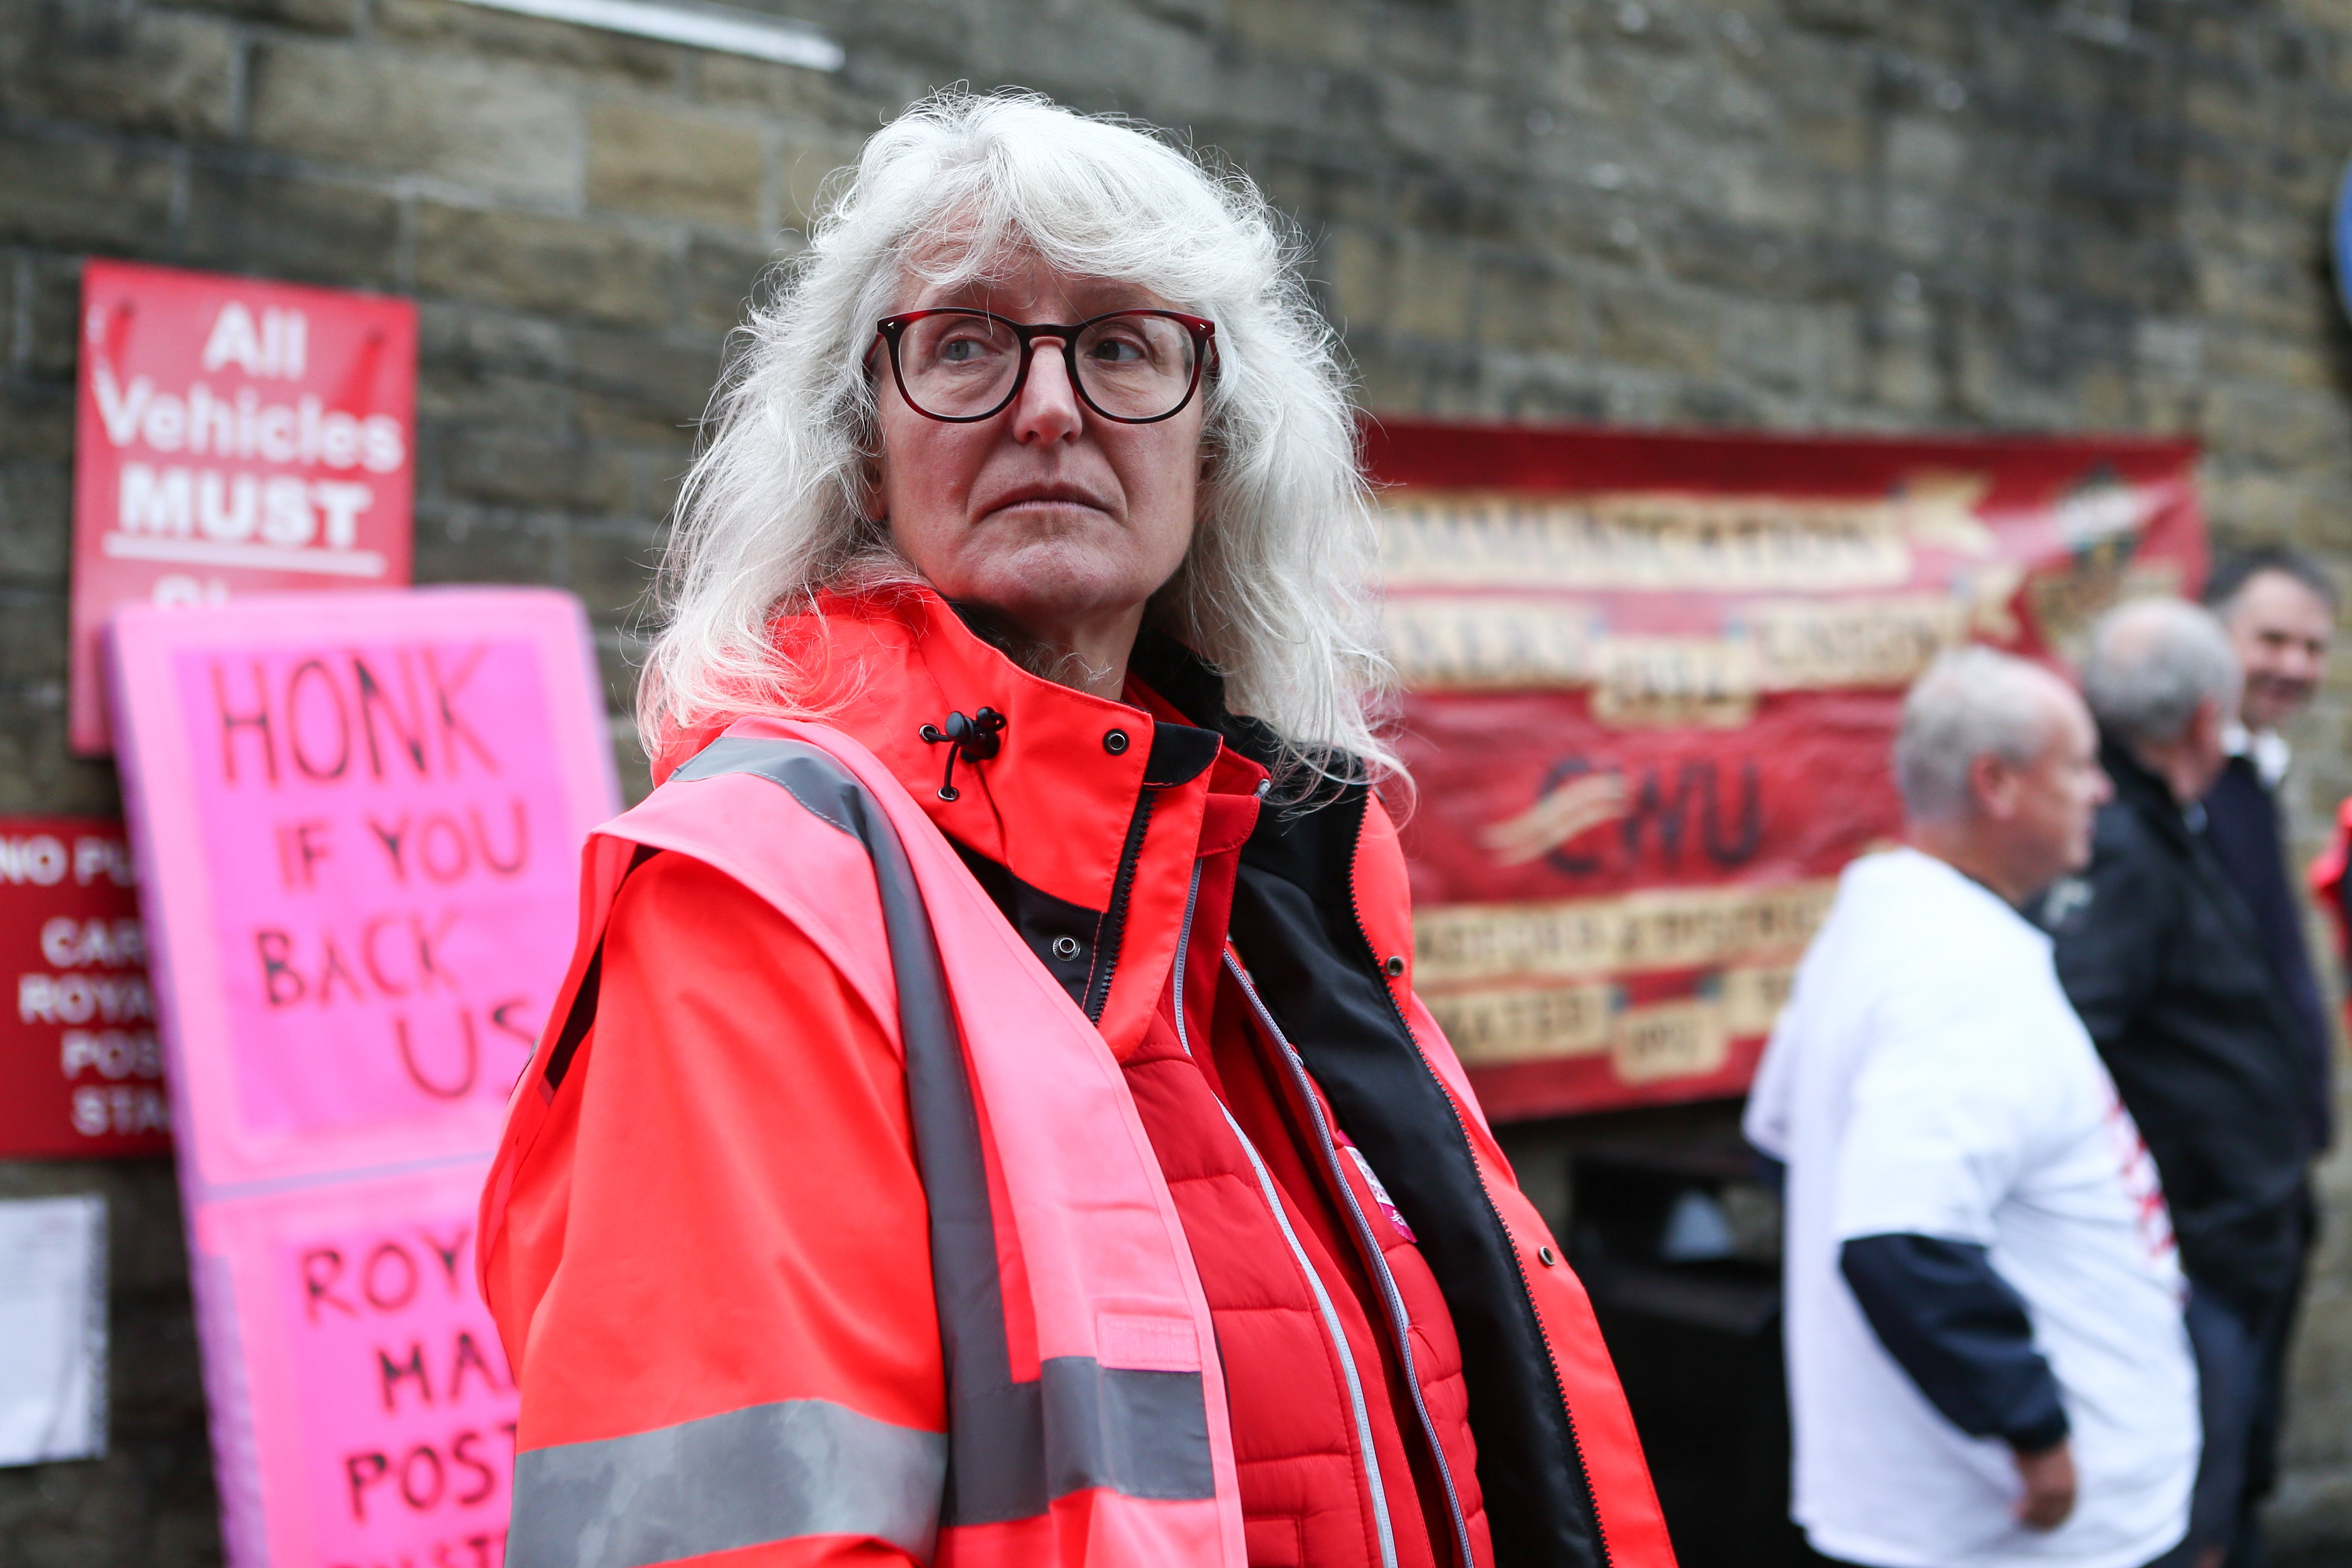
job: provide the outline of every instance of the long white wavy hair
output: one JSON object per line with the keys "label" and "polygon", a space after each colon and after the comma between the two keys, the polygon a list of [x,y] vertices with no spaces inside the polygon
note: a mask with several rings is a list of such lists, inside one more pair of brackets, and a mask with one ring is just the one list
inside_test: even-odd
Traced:
{"label": "long white wavy hair", "polygon": [[1153,131],[1112,119],[1082,117],[1034,94],[951,92],[923,99],[868,141],[855,169],[835,172],[805,252],[785,267],[773,299],[755,308],[732,368],[715,393],[709,437],[688,476],[655,593],[656,634],[639,687],[638,724],[650,753],[669,735],[751,713],[823,717],[815,670],[777,646],[773,625],[827,589],[919,579],[865,509],[877,428],[869,353],[878,319],[904,306],[916,286],[982,279],[1025,252],[1069,276],[1129,281],[1216,325],[1215,373],[1205,382],[1204,472],[1194,538],[1182,566],[1150,603],[1148,618],[1224,674],[1230,707],[1265,721],[1285,740],[1284,771],[1329,774],[1335,748],[1374,775],[1402,773],[1373,722],[1391,673],[1376,644],[1376,536],[1332,331],[1311,305],[1297,267],[1301,246],[1244,174],[1207,167]]}

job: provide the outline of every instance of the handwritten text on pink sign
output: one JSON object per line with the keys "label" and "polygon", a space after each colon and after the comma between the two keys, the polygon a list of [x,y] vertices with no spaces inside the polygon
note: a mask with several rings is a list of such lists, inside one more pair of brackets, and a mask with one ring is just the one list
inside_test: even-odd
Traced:
{"label": "handwritten text on pink sign", "polygon": [[564,967],[572,930],[546,914],[571,899],[573,850],[536,647],[494,637],[469,643],[433,642],[180,653],[174,673],[195,741],[193,758],[223,953],[239,1112],[254,1133],[309,1134],[419,1121],[467,1102],[495,1108],[524,1063]]}
{"label": "handwritten text on pink sign", "polygon": [[281,1266],[289,1290],[309,1498],[320,1562],[338,1568],[407,1563],[414,1568],[498,1568],[503,1559],[516,1432],[516,1393],[494,1329],[475,1287],[471,1214],[467,1212],[379,1229],[313,1236],[285,1249]]}

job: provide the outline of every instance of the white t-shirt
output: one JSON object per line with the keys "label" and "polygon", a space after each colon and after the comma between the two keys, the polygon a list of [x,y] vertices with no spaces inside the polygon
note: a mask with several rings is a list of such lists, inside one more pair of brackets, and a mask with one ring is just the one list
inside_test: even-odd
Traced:
{"label": "white t-shirt", "polygon": [[[1875,1568],[1969,1568],[2062,1563],[2078,1568],[2141,1568],[2183,1537],[2200,1441],[2195,1375],[2183,1323],[2181,1276],[2154,1165],[2055,977],[2048,938],[1993,894],[1942,862],[1908,849],[1867,857],[1846,869],[1832,913],[1806,955],[1758,1073],[1744,1124],[1751,1143],[1787,1164],[1784,1322],[1794,1435],[1793,1514],[1818,1552]],[[2007,1444],[1965,1435],[1933,1406],[1875,1337],[1839,1270],[1843,1241],[1894,1232],[1988,1246],[1992,1266],[2022,1298],[2069,1416],[2079,1500],[2057,1531],[2032,1531],[2012,1516],[2021,1487]]]}

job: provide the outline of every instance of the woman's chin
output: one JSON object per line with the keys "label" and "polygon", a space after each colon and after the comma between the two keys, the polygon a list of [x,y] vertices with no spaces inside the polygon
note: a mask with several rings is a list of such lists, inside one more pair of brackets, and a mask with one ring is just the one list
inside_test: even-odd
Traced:
{"label": "woman's chin", "polygon": [[1017,629],[1042,641],[1059,642],[1062,629],[1140,607],[1156,587],[1125,562],[1105,559],[1094,551],[1070,549],[1064,541],[1043,541],[1037,546],[991,559],[985,569],[954,586],[940,585],[948,598],[985,607]]}

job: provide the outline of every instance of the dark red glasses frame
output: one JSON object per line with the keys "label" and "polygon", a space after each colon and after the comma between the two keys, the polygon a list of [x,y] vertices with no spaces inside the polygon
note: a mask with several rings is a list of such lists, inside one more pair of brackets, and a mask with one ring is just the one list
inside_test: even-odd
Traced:
{"label": "dark red glasses frame", "polygon": [[[1215,327],[1211,320],[1164,309],[1128,309],[1108,312],[1074,324],[1024,324],[989,311],[966,308],[939,308],[899,313],[877,322],[877,332],[887,346],[894,380],[907,405],[925,417],[942,423],[975,423],[993,417],[1018,398],[1029,374],[1036,338],[1059,338],[1072,388],[1087,407],[1099,416],[1120,423],[1143,424],[1161,422],[1183,411],[1197,392],[1213,348]],[[900,340],[907,328],[926,318],[950,315],[982,318],[999,323],[1018,336],[1022,352],[1015,376],[1003,401],[982,413],[943,416],[922,407],[908,389],[900,360]],[[1192,340],[1193,352],[1191,379],[1182,397],[1164,413],[1140,418],[1118,415],[1102,408],[1087,392],[1077,363],[1076,343],[1085,329],[1104,320],[1133,316],[1160,317],[1182,326]]]}

